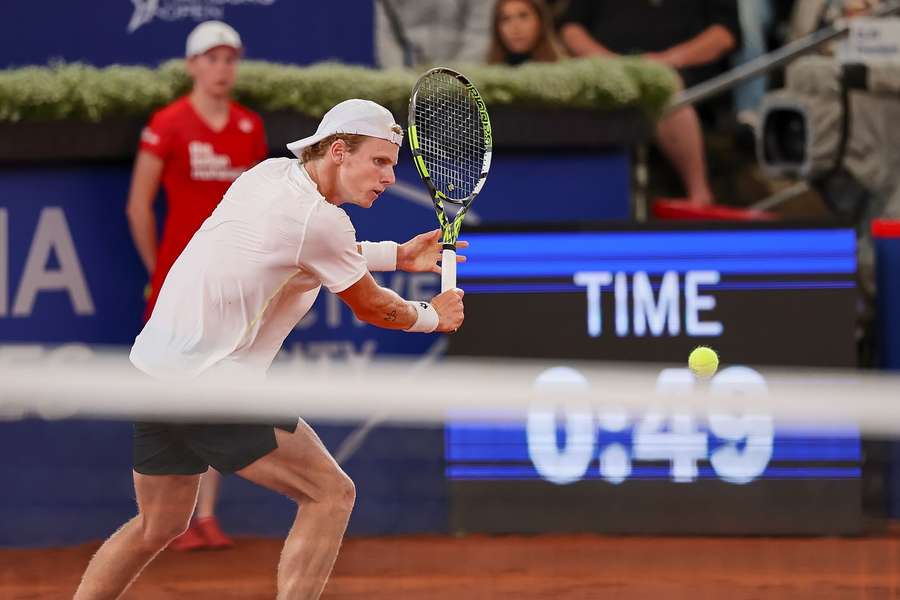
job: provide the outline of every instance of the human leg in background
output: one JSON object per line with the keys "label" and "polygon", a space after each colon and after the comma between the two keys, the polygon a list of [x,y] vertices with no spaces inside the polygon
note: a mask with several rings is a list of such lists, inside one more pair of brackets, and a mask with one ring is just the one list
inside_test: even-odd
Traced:
{"label": "human leg in background", "polygon": [[[773,12],[770,0],[738,0],[738,6],[743,44],[732,57],[732,66],[738,66],[760,57],[767,51],[766,34],[772,23]],[[763,97],[767,90],[768,78],[763,75],[747,81],[736,88],[734,92],[735,113],[739,123],[755,128],[758,123],[758,110]]]}
{"label": "human leg in background", "polygon": [[190,526],[187,531],[172,542],[169,548],[180,551],[190,551],[204,549],[225,549],[233,547],[234,543],[223,531],[215,515],[215,509],[221,484],[221,474],[211,467],[202,477],[200,486],[195,514]]}
{"label": "human leg in background", "polygon": [[707,177],[703,139],[699,119],[693,106],[686,106],[676,110],[662,118],[657,125],[657,141],[662,151],[675,168],[685,188],[688,199],[697,204],[707,205],[714,201]]}

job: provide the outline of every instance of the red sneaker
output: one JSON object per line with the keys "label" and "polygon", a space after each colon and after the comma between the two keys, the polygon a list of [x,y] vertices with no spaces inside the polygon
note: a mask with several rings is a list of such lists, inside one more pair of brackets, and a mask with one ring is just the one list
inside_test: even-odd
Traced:
{"label": "red sneaker", "polygon": [[206,543],[206,548],[211,549],[225,549],[233,547],[235,544],[222,530],[217,519],[213,516],[196,520],[196,526]]}
{"label": "red sneaker", "polygon": [[208,547],[208,543],[206,539],[203,535],[196,522],[192,522],[188,529],[182,534],[176,538],[169,544],[168,548],[176,551],[185,552],[200,550]]}

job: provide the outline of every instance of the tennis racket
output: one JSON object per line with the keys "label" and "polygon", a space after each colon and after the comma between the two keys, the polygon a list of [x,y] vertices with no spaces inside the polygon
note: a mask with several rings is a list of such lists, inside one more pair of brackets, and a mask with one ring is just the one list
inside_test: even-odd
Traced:
{"label": "tennis racket", "polygon": [[[428,71],[419,78],[413,89],[409,103],[408,136],[415,165],[432,198],[442,233],[441,292],[456,287],[456,244],[465,214],[483,187],[490,167],[492,151],[492,132],[489,117],[484,103],[475,86],[462,74],[447,68],[439,67]],[[447,211],[445,203],[459,206],[453,218]]]}

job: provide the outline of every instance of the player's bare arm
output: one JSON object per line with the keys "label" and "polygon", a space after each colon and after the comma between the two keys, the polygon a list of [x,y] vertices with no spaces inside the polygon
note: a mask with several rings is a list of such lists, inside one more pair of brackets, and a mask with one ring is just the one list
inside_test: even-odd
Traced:
{"label": "player's bare arm", "polygon": [[[415,302],[408,302],[390,289],[379,286],[370,274],[366,274],[357,282],[338,295],[351,309],[356,317],[362,321],[382,328],[406,330],[413,328],[420,318],[421,302],[418,310]],[[460,327],[464,319],[463,290],[453,289],[437,295],[430,304],[430,309],[436,311],[438,323],[434,331],[443,332],[452,332]]]}

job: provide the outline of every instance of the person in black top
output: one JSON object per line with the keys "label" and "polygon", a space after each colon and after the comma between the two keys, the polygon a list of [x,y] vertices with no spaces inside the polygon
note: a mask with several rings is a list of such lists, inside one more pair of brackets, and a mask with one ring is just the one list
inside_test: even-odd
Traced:
{"label": "person in black top", "polygon": [[[576,0],[572,0],[560,21],[563,42],[575,56],[604,55],[640,55],[665,64],[678,71],[685,86],[689,87],[710,77],[718,72],[722,60],[740,44],[740,33],[736,0]],[[699,204],[709,204],[714,200],[707,180],[702,136],[696,111],[691,107],[686,107],[669,114],[659,122],[657,132],[659,145],[676,169],[686,189],[688,199]]]}

